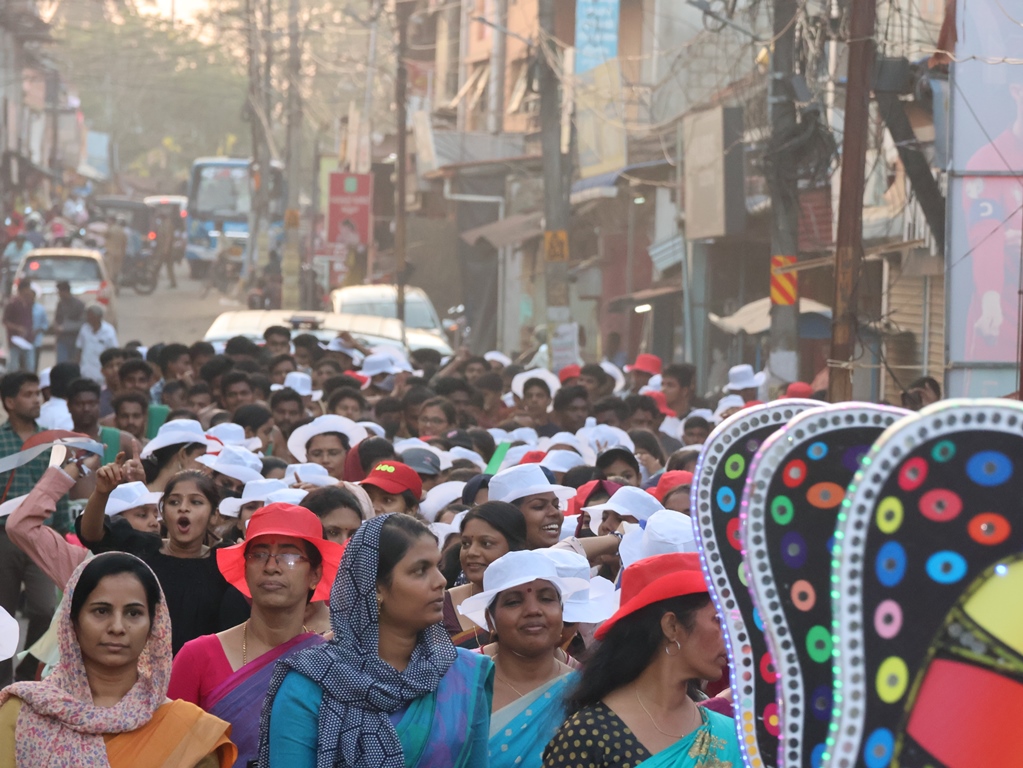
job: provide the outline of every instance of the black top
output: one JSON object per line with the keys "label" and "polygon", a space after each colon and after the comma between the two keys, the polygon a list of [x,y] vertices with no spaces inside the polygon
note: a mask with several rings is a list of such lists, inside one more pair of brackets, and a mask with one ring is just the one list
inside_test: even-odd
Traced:
{"label": "black top", "polygon": [[250,607],[244,596],[235,588],[229,585],[219,571],[215,554],[199,558],[186,558],[174,557],[161,553],[162,541],[160,535],[137,531],[124,519],[107,517],[104,524],[104,538],[98,542],[87,542],[81,535],[81,518],[75,521],[75,529],[81,541],[93,552],[123,551],[135,555],[148,564],[158,579],[164,592],[172,625],[172,647],[175,655],[187,641],[204,635],[216,633],[243,622],[249,617]]}
{"label": "black top", "polygon": [[652,756],[626,725],[614,712],[601,702],[595,706],[583,708],[567,719],[543,752],[543,768],[634,768]]}

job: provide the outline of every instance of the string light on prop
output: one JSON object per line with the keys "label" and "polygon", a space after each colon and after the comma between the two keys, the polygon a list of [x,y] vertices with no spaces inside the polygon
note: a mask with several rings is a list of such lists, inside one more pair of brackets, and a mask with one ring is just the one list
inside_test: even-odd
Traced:
{"label": "string light on prop", "polygon": [[[1021,766],[1019,716],[1023,709],[1023,441],[1023,404],[1002,400],[952,400],[939,403],[892,425],[875,444],[854,480],[839,515],[832,569],[836,689],[824,764],[827,768],[957,766]],[[969,706],[954,706],[968,690]]]}
{"label": "string light on prop", "polygon": [[[785,735],[777,756],[778,764],[794,768],[820,768],[832,709],[831,554],[838,512],[848,486],[867,451],[886,428],[910,412],[890,407],[855,403],[810,410],[795,417],[785,428],[766,439],[751,464],[742,508],[741,527],[747,581],[766,630],[768,651],[764,658],[754,658],[754,670],[777,669],[770,677],[752,674],[753,713],[765,712],[772,704],[777,704],[779,732]],[[776,686],[775,678],[784,679],[784,685]]]}
{"label": "string light on prop", "polygon": [[739,529],[740,505],[751,461],[765,440],[802,412],[823,406],[819,400],[786,399],[742,409],[724,421],[708,437],[694,476],[691,509],[696,511],[696,537],[710,594],[722,619],[729,660],[736,724],[740,744],[749,768],[774,768],[777,748],[778,720],[775,704],[760,712],[754,711],[752,676],[758,674],[772,679],[774,669],[760,670],[754,669],[754,659],[763,659],[767,651],[762,622],[749,593],[742,563],[742,546]]}

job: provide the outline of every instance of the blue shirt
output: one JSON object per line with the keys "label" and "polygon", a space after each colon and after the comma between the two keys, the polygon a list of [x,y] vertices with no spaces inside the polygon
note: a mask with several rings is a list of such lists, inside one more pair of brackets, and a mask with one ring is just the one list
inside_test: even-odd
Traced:
{"label": "blue shirt", "polygon": [[12,240],[6,247],[3,252],[3,259],[15,266],[20,263],[21,259],[35,248],[30,241],[25,240],[19,249],[16,240]]}
{"label": "blue shirt", "polygon": [[49,328],[49,323],[46,311],[44,307],[39,303],[35,302],[32,308],[32,322],[34,334],[33,346],[41,347],[44,340],[44,334]]}

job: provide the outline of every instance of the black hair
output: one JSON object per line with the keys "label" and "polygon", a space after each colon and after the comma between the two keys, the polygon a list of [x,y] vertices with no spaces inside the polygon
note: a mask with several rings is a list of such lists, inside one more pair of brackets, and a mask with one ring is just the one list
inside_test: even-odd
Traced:
{"label": "black hair", "polygon": [[377,583],[390,586],[394,568],[404,557],[412,546],[422,537],[428,536],[436,540],[435,536],[426,525],[410,515],[400,514],[391,514],[381,526],[378,550]]}
{"label": "black hair", "polygon": [[111,402],[112,409],[115,414],[119,411],[122,405],[126,403],[134,403],[140,405],[144,413],[148,411],[149,403],[149,399],[142,393],[138,391],[129,391],[120,394],[114,397]]}
{"label": "black hair", "polygon": [[197,449],[206,447],[204,443],[190,443],[169,445],[154,451],[146,458],[141,460],[145,473],[145,482],[148,484],[153,482],[164,468],[168,465],[177,453],[183,449],[189,454]]}
{"label": "black hair", "polygon": [[257,400],[264,401],[268,399],[271,392],[271,384],[268,376],[259,371],[250,374],[249,379],[250,385]]}
{"label": "black hair", "polygon": [[67,387],[65,398],[69,402],[78,395],[84,393],[93,393],[98,399],[101,395],[101,389],[99,383],[89,378],[81,377],[72,381]]}
{"label": "black hair", "polygon": [[88,598],[95,590],[103,578],[127,573],[136,577],[141,584],[145,593],[150,623],[154,622],[156,609],[161,599],[161,591],[159,583],[151,570],[138,557],[122,552],[106,552],[98,555],[91,559],[81,572],[77,583],[74,588],[70,604],[70,618],[76,625],[80,614]]}
{"label": "black hair", "polygon": [[309,352],[314,362],[320,359],[324,353],[319,341],[314,335],[307,333],[303,333],[292,338],[292,345],[297,349],[302,348]]}
{"label": "black hair", "polygon": [[423,386],[412,386],[404,395],[401,400],[403,410],[411,406],[420,405],[435,397],[436,393],[430,388]]}
{"label": "black hair", "polygon": [[286,470],[288,465],[286,461],[278,457],[272,456],[263,456],[261,459],[261,475],[266,478],[269,474],[269,473],[275,470]]}
{"label": "black hair", "polygon": [[701,450],[697,449],[684,447],[675,451],[669,456],[665,466],[665,471],[683,470],[686,464],[693,460],[698,458]]}
{"label": "black hair", "polygon": [[500,374],[493,371],[489,371],[478,378],[475,384],[476,388],[480,390],[500,393],[504,391],[503,380]]}
{"label": "black hair", "polygon": [[277,406],[283,402],[291,401],[297,403],[300,409],[304,411],[304,402],[302,396],[296,391],[288,386],[274,392],[270,398],[270,404],[271,410],[275,410]]}
{"label": "black hair", "polygon": [[[177,484],[187,481],[195,482],[198,490],[210,503],[212,510],[216,510],[221,500],[221,493],[212,476],[204,472],[196,470],[183,470],[174,475],[168,482],[164,490],[164,499],[172,493]],[[160,503],[162,509],[163,501]]]}
{"label": "black hair", "polygon": [[693,386],[696,370],[694,365],[686,363],[677,363],[666,366],[662,371],[662,378],[669,377],[677,381],[681,388],[688,388]]}
{"label": "black hair", "polygon": [[471,441],[473,449],[488,463],[491,459],[496,449],[496,442],[491,434],[484,428],[474,427],[467,430],[468,437]]}
{"label": "black hair", "polygon": [[915,380],[908,385],[907,390],[920,389],[930,390],[938,399],[941,399],[942,393],[941,386],[937,380],[929,376],[924,376]]}
{"label": "black hair", "polygon": [[447,482],[466,482],[480,475],[480,469],[470,461],[465,459],[456,459],[452,461],[452,466],[448,473],[447,478]]}
{"label": "black hair", "polygon": [[588,402],[589,398],[588,392],[584,386],[580,385],[572,385],[561,388],[555,395],[553,401],[553,409],[556,411],[562,411],[569,407],[573,401],[580,398]]}
{"label": "black hair", "polygon": [[382,414],[398,413],[402,413],[402,404],[400,400],[392,396],[386,396],[379,399],[374,406],[373,410],[378,419]]}
{"label": "black hair", "polygon": [[256,343],[247,337],[239,335],[228,339],[225,345],[225,355],[230,356],[237,355],[258,358],[260,354],[260,350]]}
{"label": "black hair", "polygon": [[586,376],[597,380],[600,386],[606,384],[610,376],[598,363],[591,363],[583,366],[580,371],[580,376]]}
{"label": "black hair", "polygon": [[422,411],[429,407],[434,407],[439,408],[443,411],[448,422],[452,425],[457,424],[457,412],[452,402],[446,398],[438,396],[427,400],[422,403]]}
{"label": "black hair", "polygon": [[274,368],[284,362],[289,362],[297,368],[297,363],[294,356],[289,353],[284,353],[273,356],[269,361],[267,365],[267,370],[272,372]]}
{"label": "black hair", "polygon": [[367,407],[367,402],[365,398],[358,390],[348,387],[341,387],[332,391],[327,400],[327,413],[333,413],[335,409],[342,400],[346,399],[355,400],[359,405],[360,411],[365,411]]}
{"label": "black hair", "polygon": [[277,325],[273,325],[266,328],[263,332],[263,340],[268,341],[270,336],[277,335],[284,335],[290,342],[291,336],[291,330],[285,326]]}
{"label": "black hair", "polygon": [[624,421],[630,416],[630,409],[622,399],[610,396],[600,400],[593,405],[592,412],[595,415],[609,411],[613,412],[619,421]]}
{"label": "black hair", "polygon": [[695,613],[710,603],[709,593],[701,592],[659,601],[643,608],[614,623],[609,629],[604,639],[587,655],[578,684],[569,696],[566,711],[573,714],[583,708],[595,705],[610,693],[632,683],[646,669],[659,651],[664,637],[660,622],[665,614],[672,613],[687,632],[695,627]]}
{"label": "black hair", "polygon": [[475,477],[467,481],[462,493],[462,503],[469,505],[473,505],[476,497],[482,489],[488,488],[493,475],[489,474],[480,474]]}
{"label": "black hair", "polygon": [[710,431],[710,424],[703,416],[691,416],[683,420],[683,430],[690,428],[701,428]]}
{"label": "black hair", "polygon": [[652,415],[656,419],[660,418],[662,415],[656,402],[650,396],[637,394],[626,397],[624,401],[629,410],[630,416],[638,411],[644,411]]}
{"label": "black hair", "polygon": [[195,411],[188,408],[179,408],[168,411],[166,421],[183,420],[199,421],[199,415]]}
{"label": "black hair", "polygon": [[663,448],[656,436],[646,430],[633,430],[628,432],[629,436],[632,440],[636,448],[640,448],[655,457],[662,466],[666,460]]}
{"label": "black hair", "polygon": [[187,396],[191,397],[195,395],[199,395],[204,394],[212,396],[211,390],[208,384],[204,381],[200,381],[188,388]]}
{"label": "black hair", "polygon": [[472,388],[470,384],[463,379],[458,377],[449,376],[437,378],[432,381],[432,387],[438,397],[448,397],[455,392],[461,392],[470,393]]}
{"label": "black hair", "polygon": [[640,470],[638,461],[633,452],[622,446],[614,446],[609,448],[599,455],[596,460],[596,466],[601,472],[601,479],[608,479],[607,470],[611,464],[618,460],[622,460],[631,467],[638,477],[640,474]]}
{"label": "black hair", "polygon": [[551,394],[550,386],[544,379],[537,377],[533,377],[526,380],[523,386],[523,397],[530,388],[541,387],[545,392],[549,398]]}
{"label": "black hair", "polygon": [[188,348],[189,355],[193,360],[198,357],[206,356],[208,357],[215,356],[216,352],[214,347],[211,343],[203,341],[197,341]]}
{"label": "black hair", "polygon": [[567,487],[578,489],[583,485],[594,480],[599,479],[601,473],[596,467],[587,465],[582,465],[572,468],[565,472],[562,479],[561,484]]}
{"label": "black hair", "polygon": [[378,462],[384,460],[397,460],[397,456],[392,443],[383,437],[371,436],[358,443],[355,447],[361,468],[365,472],[369,472],[370,468]]}
{"label": "black hair", "polygon": [[0,402],[4,402],[9,398],[16,398],[25,384],[39,384],[39,378],[36,374],[29,371],[18,371],[6,374],[0,379]]}
{"label": "black hair", "polygon": [[244,358],[235,362],[234,370],[243,371],[251,375],[261,373],[265,368],[257,361],[250,358]]}
{"label": "black hair", "polygon": [[310,437],[305,446],[307,451],[310,443],[317,437],[332,436],[337,437],[340,441],[344,450],[347,451],[351,448],[349,436],[341,432],[331,431],[316,434]]}
{"label": "black hair", "polygon": [[209,417],[209,427],[213,427],[223,423],[228,423],[231,419],[231,415],[228,411],[221,409],[213,412]]}
{"label": "black hair", "polygon": [[233,415],[232,421],[254,432],[264,425],[273,418],[269,409],[262,405],[254,403],[244,405],[238,408]]}
{"label": "black hair", "polygon": [[80,367],[77,363],[67,362],[62,362],[55,365],[51,368],[50,375],[50,387],[51,395],[58,398],[67,399],[67,393],[70,383],[82,377]]}
{"label": "black hair", "polygon": [[178,379],[165,382],[164,386],[161,392],[161,399],[169,397],[180,392],[184,396],[188,387],[183,380]]}
{"label": "black hair", "polygon": [[489,362],[483,356],[475,355],[470,357],[462,363],[459,369],[463,374],[470,364],[480,364],[484,366],[485,370],[489,371],[490,367]]}
{"label": "black hair", "polygon": [[178,359],[183,356],[189,356],[189,349],[184,344],[176,343],[168,343],[159,351],[158,364],[165,373],[169,365]]}
{"label": "black hair", "polygon": [[216,378],[224,375],[234,367],[234,361],[227,357],[222,355],[214,355],[201,366],[199,376],[207,385],[211,386]]}
{"label": "black hair", "polygon": [[339,389],[347,389],[360,390],[362,385],[361,381],[346,373],[339,373],[324,380],[322,389],[323,393],[320,399],[327,398],[332,394]]}
{"label": "black hair", "polygon": [[319,360],[314,364],[313,369],[323,366],[327,366],[332,367],[337,374],[341,374],[344,373],[345,367],[337,360],[332,358],[326,357]]}
{"label": "black hair", "polygon": [[422,366],[440,366],[442,359],[441,351],[428,348],[422,348],[413,351],[410,355],[411,360],[418,363]]}
{"label": "black hair", "polygon": [[353,510],[363,520],[363,511],[357,499],[353,493],[345,488],[338,486],[327,486],[315,490],[307,494],[303,499],[300,505],[322,518],[332,511],[339,508],[345,508]]}
{"label": "black hair", "polygon": [[241,370],[231,370],[224,374],[221,379],[220,386],[222,393],[226,391],[229,387],[239,383],[244,383],[252,390],[252,384],[248,373]]}
{"label": "black hair", "polygon": [[158,365],[161,352],[166,346],[164,342],[159,342],[147,348],[145,356],[146,361],[154,365]]}
{"label": "black hair", "polygon": [[526,539],[527,534],[525,518],[518,508],[506,502],[494,501],[488,501],[471,509],[462,520],[460,530],[464,531],[466,525],[470,520],[478,519],[489,525],[503,535],[511,551],[520,551],[528,549]]}
{"label": "black hair", "polygon": [[[118,347],[114,347],[103,350],[100,354],[99,360],[102,367],[104,367],[115,359],[125,357],[125,351]],[[52,368],[51,370],[51,382],[52,380]]]}
{"label": "black hair", "polygon": [[[123,382],[128,376],[134,373],[141,372],[145,374],[148,378],[152,378],[152,369],[148,363],[140,358],[128,358],[118,369],[118,379]],[[52,380],[52,370],[51,372],[51,382]]]}

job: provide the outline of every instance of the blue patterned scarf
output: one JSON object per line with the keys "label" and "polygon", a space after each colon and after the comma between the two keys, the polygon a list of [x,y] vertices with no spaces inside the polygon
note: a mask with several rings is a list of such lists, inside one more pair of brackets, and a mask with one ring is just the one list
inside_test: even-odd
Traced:
{"label": "blue patterned scarf", "polygon": [[379,635],[376,584],[381,529],[390,515],[374,517],[360,527],[347,544],[330,596],[330,613],[334,639],[326,644],[294,654],[278,662],[262,711],[259,756],[259,765],[269,768],[269,725],[273,701],[287,672],[294,670],[316,682],[323,690],[318,727],[317,768],[404,768],[403,749],[388,715],[404,708],[417,699],[436,691],[443,676],[455,661],[456,651],[447,633],[439,623],[422,631],[407,668],[400,673],[378,656]]}

